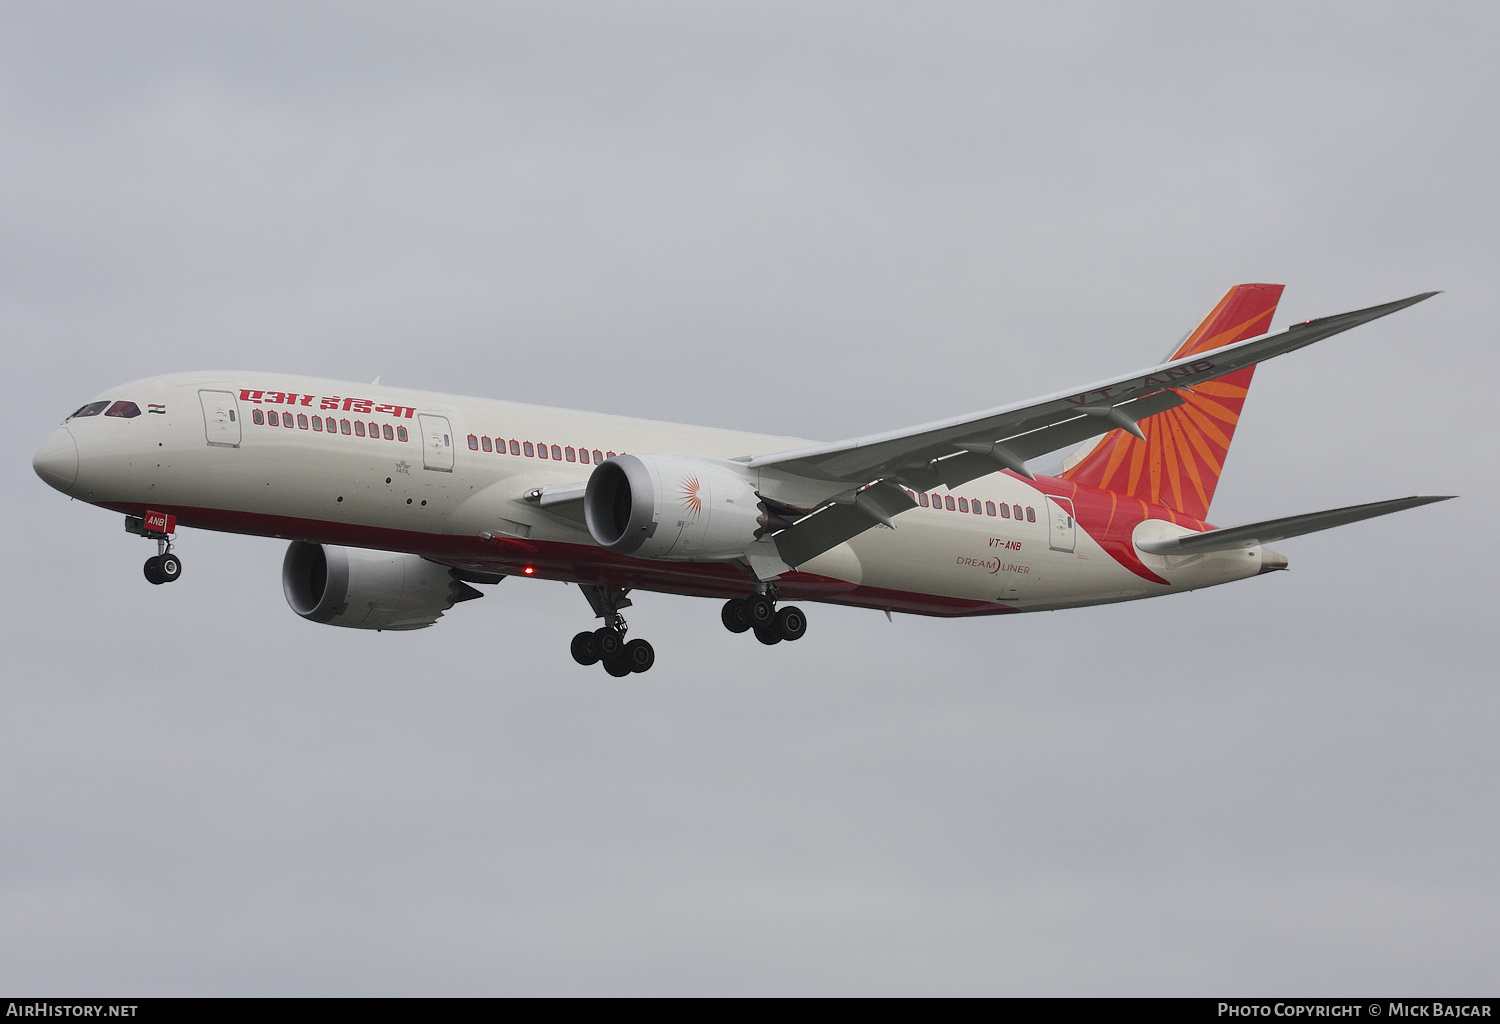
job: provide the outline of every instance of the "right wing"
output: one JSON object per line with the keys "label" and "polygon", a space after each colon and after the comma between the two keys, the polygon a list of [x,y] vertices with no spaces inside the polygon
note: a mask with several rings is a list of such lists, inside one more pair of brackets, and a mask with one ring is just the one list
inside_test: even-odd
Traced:
{"label": "right wing", "polygon": [[[1012,465],[999,464],[1004,454],[1032,458],[1119,427],[1129,428],[1138,420],[1183,403],[1171,389],[1186,388],[1293,351],[1400,310],[1438,294],[1434,291],[1344,314],[1304,322],[1279,333],[1262,336],[1049,397],[895,431],[744,459],[752,469],[774,467],[802,476],[861,484],[889,477],[904,477],[907,484],[918,491],[948,481],[944,470],[932,465],[935,461],[957,459],[977,470],[957,483]],[[997,444],[1006,450],[997,456]],[[924,486],[912,480],[932,481]]]}
{"label": "right wing", "polygon": [[807,513],[774,538],[787,563],[796,566],[876,525],[888,525],[895,515],[916,505],[901,487],[924,491],[942,484],[950,489],[1005,468],[1030,478],[1025,461],[1120,427],[1141,435],[1137,422],[1185,402],[1177,392],[1288,353],[1415,304],[1439,293],[1434,291],[1359,310],[1297,324],[1278,334],[1268,334],[1048,397],[900,430],[788,451],[743,457],[735,460],[772,473],[761,475],[766,497],[782,502],[790,511]]}

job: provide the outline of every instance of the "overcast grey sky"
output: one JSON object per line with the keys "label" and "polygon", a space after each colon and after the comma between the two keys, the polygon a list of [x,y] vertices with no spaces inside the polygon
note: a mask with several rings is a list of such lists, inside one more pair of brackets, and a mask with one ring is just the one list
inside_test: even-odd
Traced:
{"label": "overcast grey sky", "polygon": [[[1500,940],[1496,464],[1489,398],[1500,265],[1500,11],[1492,4],[411,4],[44,3],[0,7],[0,334],[10,379],[1,513],[15,531],[0,606],[0,990],[20,993],[197,994],[664,993],[1495,994]],[[1414,493],[1460,493],[1461,500],[1282,544],[1293,571],[1157,602],[992,620],[941,621],[811,605],[806,639],[769,649],[723,632],[715,603],[639,594],[630,622],[659,652],[654,671],[619,682],[569,661],[566,640],[591,620],[576,587],[511,579],[421,633],[377,634],[310,625],[283,604],[279,542],[185,531],[183,581],[153,589],[119,516],[63,499],[31,473],[32,451],[63,416],[105,386],[200,367],[282,370],[828,439],[899,426],[1057,390],[1156,360],[1233,282],[1285,282],[1279,325],[1442,287],[1444,296],[1261,369],[1212,513],[1223,525]]]}

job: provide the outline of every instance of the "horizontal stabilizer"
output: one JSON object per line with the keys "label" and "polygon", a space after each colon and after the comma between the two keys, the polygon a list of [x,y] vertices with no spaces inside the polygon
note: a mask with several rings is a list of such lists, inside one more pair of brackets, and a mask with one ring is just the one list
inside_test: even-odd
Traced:
{"label": "horizontal stabilizer", "polygon": [[1294,516],[1236,527],[1189,534],[1172,538],[1141,541],[1136,545],[1140,550],[1157,555],[1193,554],[1250,547],[1337,527],[1431,503],[1448,500],[1456,496],[1414,496]]}

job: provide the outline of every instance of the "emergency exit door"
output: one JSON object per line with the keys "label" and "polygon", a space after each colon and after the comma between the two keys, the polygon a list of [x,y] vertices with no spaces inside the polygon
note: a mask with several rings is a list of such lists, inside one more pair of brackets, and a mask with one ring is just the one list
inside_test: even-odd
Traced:
{"label": "emergency exit door", "polygon": [[423,414],[419,414],[418,417],[423,439],[423,469],[444,472],[452,472],[454,463],[454,451],[451,428],[447,417]]}
{"label": "emergency exit door", "polygon": [[235,393],[229,391],[211,390],[200,390],[199,394],[204,419],[207,444],[211,446],[239,447],[241,442],[241,426]]}

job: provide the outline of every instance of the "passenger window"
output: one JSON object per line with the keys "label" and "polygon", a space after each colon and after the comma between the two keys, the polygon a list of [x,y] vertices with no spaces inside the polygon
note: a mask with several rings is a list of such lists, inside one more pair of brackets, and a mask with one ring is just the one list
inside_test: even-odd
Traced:
{"label": "passenger window", "polygon": [[87,404],[79,409],[68,418],[78,418],[94,416],[99,414],[111,404],[107,400]]}
{"label": "passenger window", "polygon": [[1021,507],[1018,504],[1013,506],[1014,515],[1017,520],[1021,520],[1023,517],[1023,512]]}
{"label": "passenger window", "polygon": [[106,410],[104,415],[108,417],[125,418],[133,418],[141,415],[140,409],[134,402],[124,401],[117,401]]}
{"label": "passenger window", "polygon": [[481,437],[481,447],[483,451],[488,452],[492,451],[492,442],[489,436]]}
{"label": "passenger window", "polygon": [[594,464],[600,464],[604,459],[604,457],[600,450],[593,450],[592,452]]}
{"label": "passenger window", "polygon": [[361,437],[365,436],[365,429],[363,421],[354,421],[354,431],[356,435]]}
{"label": "passenger window", "polygon": [[997,513],[995,504],[991,501],[985,501],[985,509],[988,516],[995,517]]}
{"label": "passenger window", "polygon": [[398,440],[405,443],[408,439],[408,434],[406,426],[398,426],[396,430]]}
{"label": "passenger window", "polygon": [[610,451],[606,453],[607,457],[612,459],[616,457],[616,452]]}
{"label": "passenger window", "polygon": [[[369,423],[369,437],[378,439],[380,435],[380,431],[379,424],[373,421]],[[445,434],[445,445],[446,447],[447,439]]]}
{"label": "passenger window", "polygon": [[521,455],[521,450],[518,441],[513,439],[509,443],[510,454],[515,455]]}
{"label": "passenger window", "polygon": [[340,429],[342,434],[347,435],[351,434],[351,425],[349,420],[344,419],[340,421]]}
{"label": "passenger window", "polygon": [[944,496],[944,502],[946,510],[955,510],[955,501],[952,495]]}
{"label": "passenger window", "polygon": [[588,449],[580,448],[578,451],[578,457],[581,464],[589,464],[590,460],[590,453]]}
{"label": "passenger window", "polygon": [[926,492],[923,492],[918,495],[918,500],[921,507],[929,507],[929,499]]}
{"label": "passenger window", "polygon": [[1011,517],[1010,506],[1007,504],[1000,504],[999,509],[1001,517],[1008,519]]}
{"label": "passenger window", "polygon": [[548,459],[549,457],[548,446],[544,443],[537,443],[537,454],[540,459]]}
{"label": "passenger window", "polygon": [[1035,522],[1036,520],[1035,512],[1033,507],[1027,507],[1026,512],[1026,517],[1028,522]]}
{"label": "passenger window", "polygon": [[524,443],[524,453],[526,457],[534,457],[534,447],[532,442],[528,441]]}
{"label": "passenger window", "polygon": [[959,497],[957,500],[958,506],[958,511],[965,513],[969,512],[969,505],[967,499],[963,497]]}
{"label": "passenger window", "polygon": [[291,412],[284,412],[282,415],[282,423],[283,427],[290,429],[294,428],[293,415]]}
{"label": "passenger window", "polygon": [[576,456],[575,449],[571,447],[564,448],[564,451],[567,462],[576,462]]}
{"label": "passenger window", "polygon": [[476,435],[470,434],[467,439],[469,448],[476,451],[479,450],[479,443]]}
{"label": "passenger window", "polygon": [[390,440],[394,439],[393,429],[391,425],[386,424],[382,426],[382,435],[385,439]]}
{"label": "passenger window", "polygon": [[312,429],[317,432],[321,432],[323,428],[322,424],[322,420],[320,416],[314,415],[311,420]]}
{"label": "passenger window", "polygon": [[971,499],[971,513],[977,515],[982,515],[981,505],[979,499]]}
{"label": "passenger window", "polygon": [[309,424],[308,417],[304,414],[298,414],[297,418],[298,428],[304,430],[309,429]]}
{"label": "passenger window", "polygon": [[272,410],[267,413],[268,423],[272,426],[279,426],[279,414],[274,410]]}
{"label": "passenger window", "polygon": [[560,447],[556,445],[552,445],[551,448],[552,458],[555,460],[561,460],[563,457],[562,452]]}
{"label": "passenger window", "polygon": [[252,411],[252,419],[255,424],[260,425],[265,422],[265,417],[261,409],[257,408]]}

